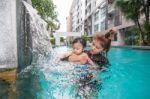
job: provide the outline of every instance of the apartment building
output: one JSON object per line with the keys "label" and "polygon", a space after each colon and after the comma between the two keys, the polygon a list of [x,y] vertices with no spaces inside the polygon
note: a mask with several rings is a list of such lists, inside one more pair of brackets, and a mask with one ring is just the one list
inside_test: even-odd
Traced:
{"label": "apartment building", "polygon": [[106,0],[95,0],[94,2],[95,6],[93,7],[95,7],[93,11],[92,18],[93,22],[92,27],[92,34],[96,32],[103,31],[105,31],[107,29],[106,20]]}
{"label": "apartment building", "polygon": [[112,27],[117,27],[119,30],[119,32],[115,35],[113,40],[112,45],[116,46],[120,46],[125,45],[125,34],[127,30],[131,28],[130,27],[134,25],[132,22],[126,20],[122,13],[119,9],[115,7],[115,1],[117,0],[79,0],[74,0],[72,4],[71,10],[70,11],[72,15],[72,31],[77,32],[81,31],[85,33],[87,33],[88,36],[92,36],[94,32],[103,32],[108,29]]}
{"label": "apartment building", "polygon": [[[67,18],[67,20],[70,20],[68,21],[67,22],[67,26],[69,26],[71,26],[71,32],[72,31],[73,32],[80,32],[84,33],[84,24],[85,10],[85,5],[84,1],[86,0],[73,0],[72,5],[70,10],[69,15]],[[67,27],[67,29],[68,31],[68,28],[69,28],[70,28],[70,27],[68,27]]]}
{"label": "apartment building", "polygon": [[108,0],[107,3],[107,15],[106,20],[107,28],[116,27],[119,31],[114,37],[114,39],[112,43],[112,45],[116,46],[120,45],[119,46],[125,45],[125,36],[127,33],[127,32],[134,24],[133,22],[126,20],[126,19],[121,11],[116,7],[115,8],[115,4],[116,0]]}
{"label": "apartment building", "polygon": [[84,28],[84,32],[88,34],[88,35],[92,35],[92,11],[93,5],[92,0],[85,0],[85,14],[84,23],[85,21]]}
{"label": "apartment building", "polygon": [[66,28],[67,32],[72,32],[72,14],[70,12],[69,15],[66,19],[66,20],[67,30]]}

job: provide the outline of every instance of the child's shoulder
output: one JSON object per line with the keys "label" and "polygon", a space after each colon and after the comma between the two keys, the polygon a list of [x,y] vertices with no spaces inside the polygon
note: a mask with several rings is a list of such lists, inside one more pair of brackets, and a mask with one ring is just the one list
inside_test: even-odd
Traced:
{"label": "child's shoulder", "polygon": [[87,57],[88,56],[87,53],[83,52],[82,55],[82,56]]}

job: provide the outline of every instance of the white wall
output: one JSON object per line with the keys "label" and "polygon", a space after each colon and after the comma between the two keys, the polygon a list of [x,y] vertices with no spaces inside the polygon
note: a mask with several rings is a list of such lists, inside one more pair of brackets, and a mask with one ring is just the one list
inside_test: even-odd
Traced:
{"label": "white wall", "polygon": [[16,29],[16,0],[1,0],[0,3],[0,68],[12,67],[17,66],[17,46]]}

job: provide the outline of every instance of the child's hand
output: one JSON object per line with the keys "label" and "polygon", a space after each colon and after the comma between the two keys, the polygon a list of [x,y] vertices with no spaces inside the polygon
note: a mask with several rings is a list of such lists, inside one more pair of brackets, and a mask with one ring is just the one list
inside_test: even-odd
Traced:
{"label": "child's hand", "polygon": [[56,64],[58,64],[60,62],[60,58],[58,57],[57,57],[54,62]]}
{"label": "child's hand", "polygon": [[53,62],[56,64],[58,64],[61,60],[62,59],[65,57],[66,57],[67,54],[63,54],[61,55],[56,57],[55,61]]}

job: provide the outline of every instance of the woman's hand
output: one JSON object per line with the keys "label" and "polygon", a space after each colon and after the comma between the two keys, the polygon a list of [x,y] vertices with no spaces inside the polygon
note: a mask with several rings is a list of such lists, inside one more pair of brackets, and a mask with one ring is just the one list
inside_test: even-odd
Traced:
{"label": "woman's hand", "polygon": [[91,70],[95,70],[99,69],[99,66],[94,65],[90,67]]}
{"label": "woman's hand", "polygon": [[92,70],[98,70],[105,71],[109,71],[107,70],[109,69],[104,66],[97,66],[95,65],[89,68]]}
{"label": "woman's hand", "polygon": [[109,31],[112,33],[115,33],[119,30],[115,27],[112,27]]}

